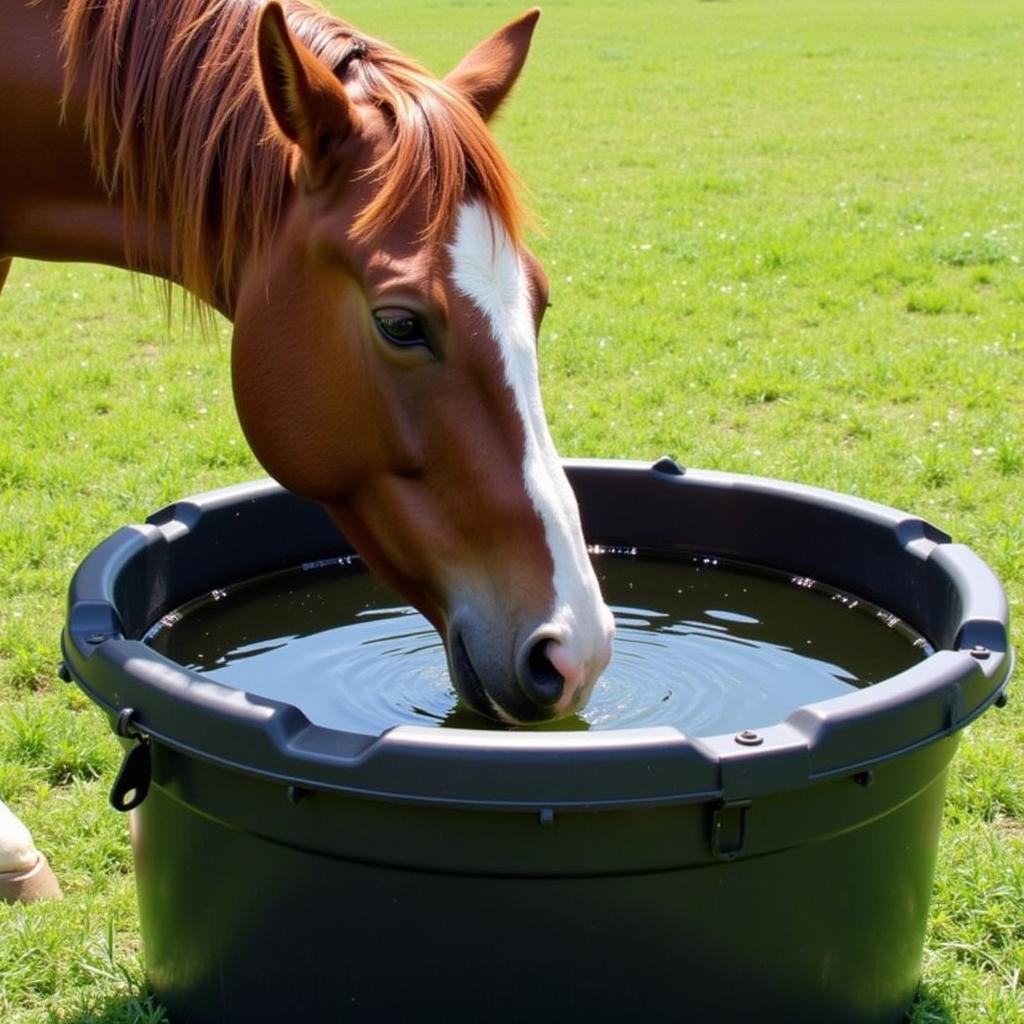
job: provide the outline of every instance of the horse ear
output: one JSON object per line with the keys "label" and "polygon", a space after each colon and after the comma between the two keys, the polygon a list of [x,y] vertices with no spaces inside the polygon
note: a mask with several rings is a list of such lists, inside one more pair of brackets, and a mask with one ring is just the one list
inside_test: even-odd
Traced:
{"label": "horse ear", "polygon": [[475,47],[445,78],[445,82],[471,99],[486,121],[491,118],[510,91],[522,69],[528,53],[534,29],[541,13],[539,8],[533,8]]}
{"label": "horse ear", "polygon": [[260,11],[256,41],[256,57],[264,99],[277,126],[286,137],[298,145],[309,164],[315,165],[326,157],[331,146],[347,137],[354,126],[354,111],[343,86],[334,76],[288,28],[283,8],[273,0]]}

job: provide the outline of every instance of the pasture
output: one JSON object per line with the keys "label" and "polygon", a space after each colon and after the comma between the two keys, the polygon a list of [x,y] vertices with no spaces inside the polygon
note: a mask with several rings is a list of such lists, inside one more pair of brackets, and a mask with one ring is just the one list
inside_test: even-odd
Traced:
{"label": "pasture", "polygon": [[[542,384],[552,433],[562,455],[651,459],[669,452],[685,465],[763,474],[852,493],[919,513],[978,551],[1007,586],[1019,650],[1024,592],[1024,110],[1024,20],[1018,0],[771,0],[638,0],[630,4],[548,0],[524,77],[495,130],[528,189],[538,226],[530,241],[552,279],[552,302],[541,337]],[[193,331],[176,295],[169,321],[160,289],[107,267],[16,262],[0,298],[0,796],[22,815],[58,873],[67,897],[61,904],[0,908],[0,1019],[9,1024],[125,1024],[164,1019],[144,987],[126,823],[105,801],[121,756],[105,723],[81,695],[55,677],[65,589],[76,564],[106,534],[183,495],[261,475],[237,427],[230,393],[228,324]],[[1024,710],[1012,687],[1010,705],[971,726],[954,763],[915,1024],[1024,1023]],[[504,0],[336,2],[330,6],[367,32],[388,39],[442,74],[478,39],[521,10]]]}

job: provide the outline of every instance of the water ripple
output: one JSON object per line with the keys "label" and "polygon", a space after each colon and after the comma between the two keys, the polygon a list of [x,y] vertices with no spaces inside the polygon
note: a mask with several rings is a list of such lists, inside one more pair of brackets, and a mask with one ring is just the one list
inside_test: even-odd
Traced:
{"label": "water ripple", "polygon": [[[670,724],[696,737],[773,725],[802,704],[837,696],[894,674],[930,653],[928,644],[888,613],[802,577],[767,576],[713,560],[652,560],[603,554],[597,560],[602,586],[617,623],[614,659],[582,712],[576,719],[539,726],[548,729],[614,729]],[[194,602],[156,624],[147,640],[170,657],[231,686],[296,705],[316,724],[375,735],[399,723],[495,728],[459,706],[447,672],[444,648],[438,635],[417,611],[394,603],[394,598],[355,562],[271,577]]]}

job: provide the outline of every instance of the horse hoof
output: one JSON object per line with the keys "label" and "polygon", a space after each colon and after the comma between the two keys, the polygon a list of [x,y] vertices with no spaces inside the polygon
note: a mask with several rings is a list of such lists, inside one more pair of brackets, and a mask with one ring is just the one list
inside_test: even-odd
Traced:
{"label": "horse hoof", "polygon": [[0,873],[0,902],[10,903],[21,902],[32,902],[50,899],[61,899],[63,895],[59,884],[44,855],[39,854],[37,862],[30,868],[21,871]]}

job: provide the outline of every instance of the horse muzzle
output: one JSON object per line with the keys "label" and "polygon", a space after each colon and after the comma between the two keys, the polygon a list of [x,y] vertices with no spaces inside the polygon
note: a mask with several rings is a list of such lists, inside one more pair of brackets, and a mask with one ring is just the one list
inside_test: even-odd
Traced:
{"label": "horse muzzle", "polygon": [[586,642],[562,625],[547,623],[514,634],[510,642],[476,616],[457,613],[452,619],[446,640],[451,679],[460,698],[480,715],[512,724],[528,724],[556,719],[580,710],[611,657],[611,615],[604,608],[597,633]]}

